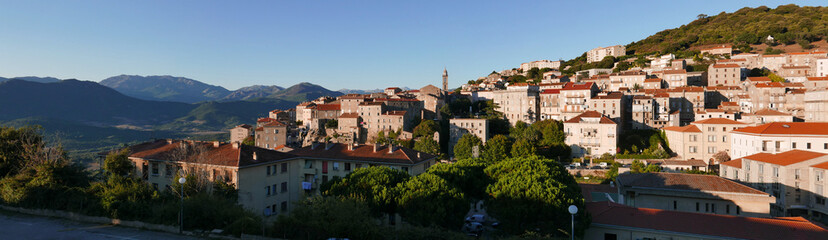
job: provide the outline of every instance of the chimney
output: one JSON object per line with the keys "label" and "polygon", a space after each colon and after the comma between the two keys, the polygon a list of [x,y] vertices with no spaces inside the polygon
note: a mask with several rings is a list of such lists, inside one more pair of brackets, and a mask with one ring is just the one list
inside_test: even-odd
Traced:
{"label": "chimney", "polygon": [[233,149],[239,149],[239,142],[233,142],[232,145]]}
{"label": "chimney", "polygon": [[392,144],[388,144],[388,148],[389,152],[388,153],[390,154],[394,152],[394,146]]}
{"label": "chimney", "polygon": [[173,140],[171,139],[167,139],[167,144],[172,144],[173,142]]}
{"label": "chimney", "polygon": [[355,144],[347,144],[347,150],[349,151],[353,151],[354,145]]}
{"label": "chimney", "polygon": [[218,141],[213,141],[213,146],[214,148],[218,148],[220,146],[220,142]]}
{"label": "chimney", "polygon": [[373,143],[373,152],[377,152],[379,147],[379,145],[375,143],[374,145]]}
{"label": "chimney", "polygon": [[253,160],[257,160],[257,156],[256,152],[253,152],[252,158]]}

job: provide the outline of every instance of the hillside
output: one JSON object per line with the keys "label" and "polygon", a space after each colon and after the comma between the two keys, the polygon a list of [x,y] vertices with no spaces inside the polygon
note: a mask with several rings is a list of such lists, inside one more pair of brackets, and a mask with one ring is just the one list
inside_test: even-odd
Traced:
{"label": "hillside", "polygon": [[243,101],[221,102],[210,101],[201,103],[183,116],[178,118],[171,122],[157,127],[157,129],[169,131],[183,131],[187,132],[208,131],[222,131],[244,123],[251,124],[255,122],[258,117],[267,117],[268,112],[275,109],[288,109],[296,106],[300,102],[289,101],[278,99],[262,98]]}
{"label": "hillside", "polygon": [[222,98],[221,101],[235,101],[253,99],[265,97],[273,95],[280,91],[284,90],[284,88],[279,86],[275,86],[253,85],[255,86],[244,87],[239,89],[232,92],[228,95]]}
{"label": "hillside", "polygon": [[192,103],[215,100],[222,98],[230,94],[230,91],[222,87],[206,84],[202,82],[187,78],[168,76],[147,76],[125,75],[119,75],[102,80],[100,84],[116,90],[128,96],[146,100],[169,101]]}
{"label": "hillside", "polygon": [[801,7],[791,4],[779,6],[774,9],[763,6],[755,8],[744,8],[732,13],[723,12],[714,16],[699,15],[698,19],[677,28],[665,30],[639,41],[627,45],[628,53],[638,54],[651,52],[674,53],[678,51],[689,50],[695,47],[713,44],[731,43],[737,48],[748,46],[752,44],[761,44],[769,34],[781,44],[799,44],[807,46],[811,42],[817,41],[828,35],[828,7]]}
{"label": "hillside", "polygon": [[345,94],[340,92],[332,91],[318,85],[313,84],[305,82],[303,82],[280,91],[273,95],[268,97],[286,100],[290,101],[301,102],[318,98],[324,96],[337,97]]}
{"label": "hillside", "polygon": [[48,83],[61,81],[62,80],[57,78],[51,77],[41,77],[28,76],[24,77],[20,77],[6,78],[0,77],[0,82],[3,82],[10,79],[17,79],[24,80],[32,82]]}

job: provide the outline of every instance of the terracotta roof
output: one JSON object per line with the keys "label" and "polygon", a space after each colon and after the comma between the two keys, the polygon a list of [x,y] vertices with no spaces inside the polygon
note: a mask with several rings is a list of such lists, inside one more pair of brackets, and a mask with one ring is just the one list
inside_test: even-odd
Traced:
{"label": "terracotta roof", "polygon": [[668,92],[704,92],[704,88],[702,87],[684,86],[686,87],[678,87],[667,89]]}
{"label": "terracotta roof", "polygon": [[238,125],[234,128],[241,128],[252,129],[252,126],[247,124],[240,124],[242,125]]}
{"label": "terracotta roof", "polygon": [[807,80],[810,81],[828,81],[828,77],[807,77]]}
{"label": "terracotta roof", "polygon": [[724,118],[709,118],[711,119],[707,119],[693,122],[691,123],[702,124],[746,124],[744,123],[733,120]]}
{"label": "terracotta roof", "polygon": [[780,68],[785,69],[810,69],[810,66],[786,66],[784,65]]}
{"label": "terracotta roof", "polygon": [[817,54],[824,54],[827,52],[818,51],[814,51],[812,52],[801,52],[785,53],[788,55],[800,55]]}
{"label": "terracotta roof", "polygon": [[666,70],[662,72],[665,74],[686,74],[687,72],[686,70],[682,69],[680,70]]}
{"label": "terracotta roof", "polygon": [[624,94],[620,92],[609,92],[605,95],[598,95],[592,98],[593,99],[619,99],[623,98]]}
{"label": "terracotta roof", "polygon": [[734,130],[733,132],[744,133],[778,135],[828,135],[828,122],[774,122],[752,127],[746,127]]}
{"label": "terracotta roof", "polygon": [[[210,142],[206,142],[174,140],[171,143],[167,140],[155,140],[157,141],[147,142],[128,147],[131,152],[130,157],[143,159],[175,162],[179,161],[184,162],[194,162],[215,165],[235,167],[242,167],[292,158],[296,156],[290,154],[282,153],[277,151],[239,144],[237,149],[232,146],[235,144],[220,144],[217,148]],[[205,150],[203,155],[180,158],[176,157],[180,151],[182,144],[189,144],[190,148],[197,146]],[[253,158],[254,152],[256,156],[255,161]]]}
{"label": "terracotta roof", "polygon": [[742,68],[739,65],[735,64],[715,64],[711,66],[714,68]]}
{"label": "terracotta roof", "polygon": [[785,87],[782,83],[778,82],[758,82],[760,83],[756,83],[754,86],[758,88],[783,88]]}
{"label": "terracotta roof", "polygon": [[725,165],[730,167],[737,168],[741,169],[742,167],[742,159],[740,158],[738,159],[732,160],[721,163],[719,164],[721,165]]}
{"label": "terracotta roof", "polygon": [[761,109],[753,113],[754,115],[771,116],[790,116],[790,114],[785,113],[778,111],[766,108],[762,109]]}
{"label": "terracotta roof", "polygon": [[406,111],[387,111],[387,112],[382,115],[405,115],[406,113]]}
{"label": "terracotta roof", "polygon": [[599,123],[602,124],[616,124],[615,122],[608,118],[603,116],[602,114],[596,111],[587,111],[583,113],[564,122],[567,123],[581,123],[582,118],[600,118]]}
{"label": "terracotta roof", "polygon": [[402,90],[398,87],[389,87],[387,88],[385,89],[387,90]]}
{"label": "terracotta roof", "polygon": [[804,240],[817,239],[824,239],[828,232],[823,226],[800,217],[759,218],[714,214],[672,211],[646,208],[636,208],[620,204],[608,202],[591,202],[586,204],[586,208],[592,217],[592,224],[624,227],[628,228],[649,229],[664,232],[682,233],[700,235],[688,238],[706,238],[713,239],[722,238],[745,239],[800,239]]}
{"label": "terracotta roof", "polygon": [[663,165],[679,165],[688,166],[703,167],[707,167],[708,165],[705,161],[696,159],[682,160],[672,160],[666,159],[661,161]]}
{"label": "terracotta roof", "polygon": [[824,169],[828,170],[828,161],[825,162],[813,165],[811,167]]}
{"label": "terracotta roof", "polygon": [[641,95],[636,95],[632,97],[634,98],[632,99],[652,99],[652,97],[651,96]]}
{"label": "terracotta roof", "polygon": [[722,59],[717,61],[717,63],[735,62],[746,61],[746,59],[741,58],[738,58],[734,59]]}
{"label": "terracotta roof", "polygon": [[742,90],[742,88],[738,86],[707,86],[706,89],[709,90],[719,91],[722,90]]}
{"label": "terracotta roof", "polygon": [[399,98],[376,98],[378,99],[374,99],[374,101],[390,101],[407,102],[414,102],[421,101],[417,99]]}
{"label": "terracotta roof", "polygon": [[341,110],[341,105],[339,104],[318,104],[317,106],[317,110],[320,111],[337,111]]}
{"label": "terracotta roof", "polygon": [[785,56],[780,54],[776,54],[774,55],[763,55],[764,58],[775,57],[783,57]]}
{"label": "terracotta roof", "polygon": [[662,130],[668,131],[685,132],[696,132],[701,133],[701,131],[697,126],[693,125],[688,125],[684,126],[680,126],[682,127],[676,126],[671,126],[662,128]]}
{"label": "terracotta roof", "polygon": [[286,127],[287,125],[279,121],[272,121],[274,122],[270,122],[262,126],[265,127]]}
{"label": "terracotta roof", "polygon": [[652,78],[650,79],[645,79],[644,82],[655,82],[659,83],[663,80],[659,78]]}
{"label": "terracotta roof", "polygon": [[721,102],[721,104],[719,105],[724,106],[738,106],[738,103],[734,102]]}
{"label": "terracotta roof", "polygon": [[617,176],[617,185],[632,188],[642,188],[659,189],[679,191],[716,192],[741,193],[763,195],[767,196],[768,194],[728,179],[713,175],[688,174],[684,173],[668,173],[661,172],[657,173],[627,173]]}
{"label": "terracotta roof", "polygon": [[802,83],[795,83],[789,82],[785,82],[781,84],[785,85],[784,86],[792,88],[796,87],[800,88],[804,88],[804,84]]}
{"label": "terracotta roof", "polygon": [[625,71],[623,72],[611,73],[610,76],[635,76],[646,75],[646,72],[640,71]]}
{"label": "terracotta roof", "polygon": [[356,118],[360,116],[358,114],[354,112],[355,113],[342,113],[339,118]]}
{"label": "terracotta roof", "polygon": [[784,166],[809,160],[827,155],[827,154],[820,153],[801,150],[792,150],[776,154],[766,153],[759,153],[743,157],[743,159],[746,159],[758,161]]}
{"label": "terracotta roof", "polygon": [[807,91],[804,89],[790,89],[788,92],[788,94],[803,94]]}
{"label": "terracotta roof", "polygon": [[352,148],[354,150],[348,150],[347,144],[335,143],[331,143],[333,144],[330,148],[326,150],[325,144],[320,144],[314,149],[310,146],[295,149],[289,153],[304,157],[330,159],[339,159],[379,163],[410,164],[415,164],[424,161],[434,159],[435,156],[425,153],[420,152],[420,158],[417,158],[417,151],[403,147],[396,147],[395,151],[390,154],[387,146],[382,146],[375,152],[372,145],[360,145]]}
{"label": "terracotta roof", "polygon": [[595,84],[592,82],[587,82],[577,83],[569,82],[565,84],[561,90],[587,90],[592,89],[592,88]]}
{"label": "terracotta roof", "polygon": [[304,102],[297,105],[298,106],[308,106],[315,105],[315,103],[311,102]]}
{"label": "terracotta roof", "polygon": [[347,94],[345,95],[339,96],[340,99],[365,99],[370,97],[360,94]]}
{"label": "terracotta roof", "polygon": [[560,93],[560,89],[545,89],[539,94],[558,94]]}
{"label": "terracotta roof", "polygon": [[257,118],[257,123],[272,122],[277,121],[276,119],[270,118],[259,118],[258,120]]}
{"label": "terracotta roof", "polygon": [[771,82],[772,80],[768,77],[747,77],[747,80],[754,82]]}

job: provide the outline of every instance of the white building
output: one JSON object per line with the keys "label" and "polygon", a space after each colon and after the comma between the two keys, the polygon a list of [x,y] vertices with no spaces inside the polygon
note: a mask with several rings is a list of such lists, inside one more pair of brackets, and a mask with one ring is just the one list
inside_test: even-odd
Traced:
{"label": "white building", "polygon": [[579,115],[564,122],[564,127],[566,135],[565,143],[571,147],[573,157],[594,156],[599,156],[605,153],[615,154],[616,152],[619,131],[618,124],[596,111],[587,111]]}
{"label": "white building", "polygon": [[587,62],[591,63],[592,62],[599,62],[607,56],[612,56],[617,57],[626,55],[626,47],[622,45],[614,45],[616,46],[602,47],[596,48],[591,50],[587,52]]}
{"label": "white building", "polygon": [[521,64],[520,68],[525,72],[530,70],[533,68],[543,69],[546,68],[555,69],[559,69],[562,61],[538,60],[540,61],[535,61],[524,63]]}
{"label": "white building", "polygon": [[774,122],[752,127],[745,127],[731,131],[731,158],[734,159],[759,153],[778,153],[796,149],[824,153],[828,153],[828,122]]}

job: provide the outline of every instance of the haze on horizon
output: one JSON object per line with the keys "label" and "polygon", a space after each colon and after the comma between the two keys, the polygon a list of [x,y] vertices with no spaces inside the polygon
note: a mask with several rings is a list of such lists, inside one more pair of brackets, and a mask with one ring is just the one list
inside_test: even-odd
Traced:
{"label": "haze on horizon", "polygon": [[0,77],[32,76],[66,78],[97,81],[116,75],[169,75],[190,78],[232,90],[251,85],[271,85],[288,86],[301,82],[310,82],[331,89],[372,89],[393,86],[418,88],[428,84],[440,85],[442,68],[448,68],[450,85],[454,87],[490,72],[517,67],[523,62],[543,59],[568,60],[596,47],[625,44],[642,39],[659,31],[678,27],[695,19],[698,14],[716,15],[721,12],[732,12],[744,7],[775,6],[792,3],[802,6],[818,4],[812,1],[722,1],[658,2],[638,1],[518,2],[364,1],[357,3],[337,1],[291,2],[259,1],[243,2],[197,1],[142,1],[138,2],[82,1],[33,2],[29,1],[0,1]]}

